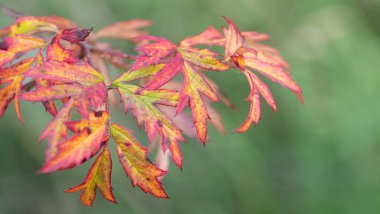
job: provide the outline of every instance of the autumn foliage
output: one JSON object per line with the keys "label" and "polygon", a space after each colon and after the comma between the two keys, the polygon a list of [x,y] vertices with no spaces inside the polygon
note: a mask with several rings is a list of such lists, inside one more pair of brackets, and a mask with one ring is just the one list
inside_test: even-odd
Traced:
{"label": "autumn foliage", "polygon": [[[275,101],[268,87],[258,76],[264,76],[292,91],[302,100],[301,89],[287,71],[289,66],[276,49],[260,43],[270,38],[268,35],[256,32],[241,32],[234,22],[224,16],[227,26],[220,32],[212,26],[198,35],[189,37],[176,44],[164,38],[150,35],[144,29],[152,24],[150,21],[138,19],[118,22],[97,31],[79,27],[71,21],[57,16],[44,16],[40,17],[18,16],[12,24],[0,30],[2,41],[0,45],[0,117],[4,114],[12,100],[18,117],[23,124],[19,101],[40,102],[52,118],[40,137],[40,141],[47,141],[45,162],[39,172],[46,173],[73,168],[96,156],[94,161],[84,181],[77,186],[70,188],[65,192],[82,192],[80,197],[83,204],[91,206],[96,196],[96,188],[108,201],[116,203],[111,182],[112,164],[110,150],[116,148],[118,158],[133,186],[137,185],[145,192],[160,198],[167,198],[168,196],[160,181],[167,169],[162,160],[155,164],[147,158],[153,149],[152,145],[147,148],[140,143],[129,129],[113,122],[109,108],[121,101],[124,111],[133,114],[139,126],[144,128],[151,144],[159,144],[181,170],[183,161],[179,143],[184,141],[184,135],[196,136],[204,145],[207,140],[208,120],[219,130],[225,133],[220,117],[210,104],[221,101],[231,108],[231,103],[224,95],[220,87],[206,76],[207,72],[239,72],[247,78],[250,88],[250,92],[247,99],[251,106],[247,118],[235,131],[244,133],[251,125],[259,122],[261,114],[261,96],[272,109],[276,110]],[[121,39],[136,45],[136,53],[126,53],[104,42],[103,38]],[[111,80],[109,71],[119,70],[118,78]],[[224,53],[217,53],[211,50],[215,45],[224,48]],[[177,76],[183,77],[179,82]],[[188,107],[190,113],[184,111]]]}

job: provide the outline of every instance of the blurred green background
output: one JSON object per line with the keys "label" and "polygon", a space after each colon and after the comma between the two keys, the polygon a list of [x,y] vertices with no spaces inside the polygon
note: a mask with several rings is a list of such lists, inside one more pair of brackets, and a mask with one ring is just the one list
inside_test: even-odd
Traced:
{"label": "blurred green background", "polygon": [[[247,114],[249,106],[245,99],[249,92],[248,85],[242,75],[235,71],[210,75],[214,80],[220,84],[237,107],[236,111],[228,109],[221,104],[215,105],[223,116],[225,126],[229,133],[225,136],[218,134],[214,127],[210,127],[210,139],[205,149],[200,143],[190,140],[182,146],[184,158],[184,171],[182,172],[172,165],[163,183],[171,198],[167,200],[160,200],[144,193],[137,188],[133,189],[114,155],[113,186],[118,205],[108,203],[99,194],[93,208],[85,207],[79,202],[79,194],[64,194],[63,190],[80,183],[84,177],[90,162],[73,170],[54,173],[50,175],[37,175],[36,172],[43,163],[45,143],[38,145],[38,137],[50,118],[38,104],[21,104],[26,127],[19,125],[12,106],[0,121],[0,214],[36,213],[40,214],[115,213],[157,214],[166,213],[212,214],[243,213],[354,213],[380,213],[380,73],[380,40],[380,0],[311,0],[307,1],[291,0],[236,0],[230,1],[202,0],[180,1],[176,0],[154,1],[130,0],[67,0],[63,1],[43,0],[1,0],[4,4],[25,13],[35,15],[59,15],[70,19],[84,27],[94,27],[95,30],[113,22],[135,18],[151,19],[157,24],[149,30],[154,35],[163,36],[176,42],[187,36],[197,34],[210,25],[219,28],[224,25],[222,15],[229,16],[243,31],[254,30],[270,34],[274,38],[267,43],[278,48],[292,67],[293,76],[303,89],[305,100],[304,108],[293,95],[276,84],[269,83],[278,105],[278,113],[273,113],[265,104],[262,120],[258,127],[252,128],[244,135],[230,132],[239,126]],[[0,26],[11,24],[11,19],[1,15]],[[145,142],[145,136],[140,134],[138,138]],[[126,122],[135,124],[129,117]]]}

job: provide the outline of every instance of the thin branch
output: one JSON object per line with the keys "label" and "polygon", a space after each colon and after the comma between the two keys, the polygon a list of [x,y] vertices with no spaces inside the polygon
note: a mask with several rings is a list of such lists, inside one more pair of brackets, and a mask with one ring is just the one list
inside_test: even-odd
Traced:
{"label": "thin branch", "polygon": [[27,91],[31,90],[36,84],[36,81],[34,80],[31,81],[26,83],[22,85],[22,90]]}
{"label": "thin branch", "polygon": [[85,57],[87,58],[88,62],[91,66],[95,67],[95,63],[94,65],[91,55],[91,46],[86,42],[82,41],[78,43],[82,46],[82,47],[84,51]]}
{"label": "thin branch", "polygon": [[6,6],[2,3],[0,3],[0,12],[6,15],[7,16],[8,16],[15,19],[20,18],[26,16],[26,15],[22,13],[10,8]]}

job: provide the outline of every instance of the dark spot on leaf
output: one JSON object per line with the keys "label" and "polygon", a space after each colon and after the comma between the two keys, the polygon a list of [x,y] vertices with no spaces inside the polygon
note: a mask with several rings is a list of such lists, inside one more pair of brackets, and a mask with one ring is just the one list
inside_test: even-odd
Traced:
{"label": "dark spot on leaf", "polygon": [[105,140],[101,142],[101,146],[105,145],[106,144],[108,140]]}
{"label": "dark spot on leaf", "polygon": [[164,125],[162,123],[161,120],[158,120],[157,123],[158,126],[161,127]]}
{"label": "dark spot on leaf", "polygon": [[142,89],[137,89],[135,93],[137,95],[141,95]]}
{"label": "dark spot on leaf", "polygon": [[87,134],[91,134],[92,132],[91,128],[90,127],[86,127],[85,130],[87,133]]}
{"label": "dark spot on leaf", "polygon": [[95,114],[95,117],[100,118],[98,117],[102,117],[102,115],[103,111],[97,111],[93,114]]}

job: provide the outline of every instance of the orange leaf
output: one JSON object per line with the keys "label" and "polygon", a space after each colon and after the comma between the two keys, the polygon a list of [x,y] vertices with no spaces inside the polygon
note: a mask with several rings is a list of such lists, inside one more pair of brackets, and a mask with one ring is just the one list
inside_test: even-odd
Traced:
{"label": "orange leaf", "polygon": [[70,119],[72,110],[74,107],[75,102],[74,99],[69,99],[50,122],[46,127],[41,135],[39,139],[40,142],[47,137],[49,137],[48,144],[45,154],[46,158],[46,161],[50,161],[52,159],[57,155],[58,151],[58,147],[59,143],[60,143],[67,138],[67,132],[68,130],[65,124]]}
{"label": "orange leaf", "polygon": [[111,178],[112,166],[112,162],[110,154],[108,147],[105,147],[102,153],[100,153],[92,165],[86,177],[83,182],[79,185],[66,190],[64,191],[70,193],[82,191],[80,198],[83,204],[87,206],[92,206],[93,202],[96,197],[96,189],[98,189],[105,198],[112,203],[116,203],[115,197],[112,192]]}
{"label": "orange leaf", "polygon": [[50,160],[48,160],[40,170],[41,173],[47,173],[52,172],[57,170],[61,170],[71,168],[79,165],[86,161],[93,156],[98,153],[103,143],[108,140],[106,133],[109,116],[107,112],[91,112],[89,118],[78,122],[87,122],[87,127],[81,131],[75,134],[67,140],[59,144],[57,154]]}
{"label": "orange leaf", "polygon": [[30,67],[35,60],[32,58],[27,58],[11,66],[6,67],[0,70],[0,84],[3,83],[10,82],[8,85],[0,90],[0,118],[4,114],[9,104],[14,98],[15,100],[14,105],[15,103],[15,109],[18,117],[21,123],[23,123],[22,121],[19,104],[19,97],[21,93],[23,78],[24,80],[24,74]]}
{"label": "orange leaf", "polygon": [[75,63],[79,61],[79,60],[75,55],[72,50],[67,49],[63,48],[59,40],[59,36],[56,36],[48,47],[46,51],[46,55],[47,61],[58,61],[70,63]]}
{"label": "orange leaf", "polygon": [[45,45],[45,41],[42,39],[37,37],[25,35],[16,35],[16,36],[4,38],[2,43],[1,45],[1,49],[14,53],[29,51],[30,50],[41,47]]}

